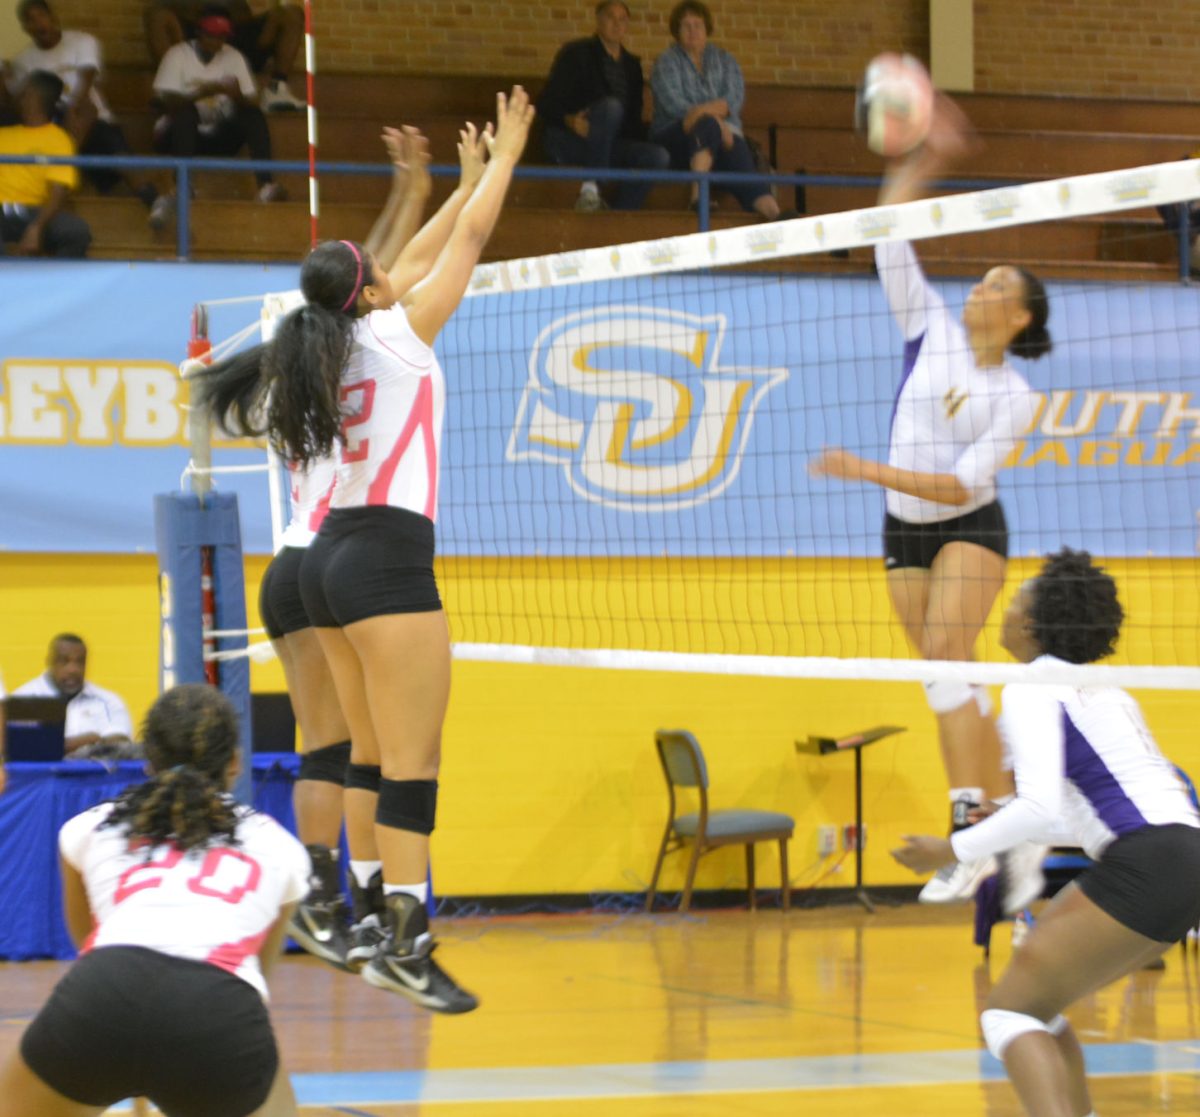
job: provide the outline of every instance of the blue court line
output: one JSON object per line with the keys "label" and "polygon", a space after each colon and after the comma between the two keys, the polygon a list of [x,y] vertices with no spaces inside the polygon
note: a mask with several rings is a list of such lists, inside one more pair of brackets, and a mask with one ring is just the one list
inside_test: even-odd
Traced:
{"label": "blue court line", "polygon": [[[735,1093],[786,1092],[872,1087],[953,1085],[1005,1079],[1003,1066],[983,1050],[961,1050],[795,1058],[611,1064],[551,1067],[511,1067],[294,1075],[293,1082],[301,1105],[377,1105],[420,1102],[428,1103],[574,1100]],[[1182,1041],[1088,1045],[1085,1049],[1089,1074],[1096,1076],[1141,1076],[1164,1073],[1200,1074],[1200,1042]]]}

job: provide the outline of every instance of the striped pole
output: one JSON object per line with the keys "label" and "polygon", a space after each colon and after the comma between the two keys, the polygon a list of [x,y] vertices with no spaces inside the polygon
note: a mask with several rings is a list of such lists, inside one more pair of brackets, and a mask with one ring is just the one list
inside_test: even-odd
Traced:
{"label": "striped pole", "polygon": [[304,0],[307,121],[309,176],[310,240],[313,247],[318,243],[319,201],[319,191],[316,167],[316,159],[318,142],[315,97],[315,57],[311,0]]}

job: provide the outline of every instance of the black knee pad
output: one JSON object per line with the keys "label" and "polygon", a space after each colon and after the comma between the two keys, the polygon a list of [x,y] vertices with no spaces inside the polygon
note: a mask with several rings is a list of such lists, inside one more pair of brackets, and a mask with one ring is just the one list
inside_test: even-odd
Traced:
{"label": "black knee pad", "polygon": [[379,799],[376,814],[376,824],[425,835],[431,834],[434,828],[438,784],[438,780],[406,780],[402,781],[383,779],[380,784]]}
{"label": "black knee pad", "polygon": [[297,780],[308,780],[333,783],[340,786],[345,784],[347,768],[350,762],[351,743],[346,741],[304,753],[298,771]]}
{"label": "black knee pad", "polygon": [[377,765],[362,765],[351,762],[346,769],[344,786],[346,790],[361,790],[378,793],[380,789],[381,777],[381,768]]}

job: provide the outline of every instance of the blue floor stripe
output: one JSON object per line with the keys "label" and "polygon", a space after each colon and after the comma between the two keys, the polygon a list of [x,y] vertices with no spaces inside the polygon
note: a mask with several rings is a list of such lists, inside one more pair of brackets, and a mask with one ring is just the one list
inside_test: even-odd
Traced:
{"label": "blue floor stripe", "polygon": [[[950,1085],[1004,1079],[1003,1065],[979,1049],[800,1058],[616,1064],[553,1067],[444,1069],[419,1072],[381,1072],[294,1075],[293,1080],[300,1103],[327,1106],[424,1102],[428,1103],[559,1100],[757,1092],[781,1092],[892,1086]],[[1127,1043],[1086,1047],[1089,1074],[1104,1076],[1200,1072],[1200,1045],[1185,1041],[1168,1043]]]}

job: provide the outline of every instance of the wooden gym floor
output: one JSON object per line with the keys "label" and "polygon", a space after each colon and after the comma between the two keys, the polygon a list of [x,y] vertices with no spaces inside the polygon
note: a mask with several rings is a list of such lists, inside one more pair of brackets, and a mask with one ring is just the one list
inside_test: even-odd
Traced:
{"label": "wooden gym floor", "polygon": [[[283,959],[272,982],[274,1019],[305,1117],[610,1117],[682,1117],[885,1114],[889,1117],[1019,1117],[1020,1111],[998,1065],[981,1051],[976,1024],[981,999],[1011,953],[1009,926],[998,927],[990,966],[971,942],[970,909],[933,910],[909,906],[868,915],[855,907],[781,913],[732,911],[685,916],[577,915],[442,920],[442,962],[482,997],[482,1009],[460,1018],[436,1017],[301,955]],[[1200,1110],[1200,983],[1196,957],[1176,948],[1164,972],[1144,972],[1110,987],[1069,1013],[1087,1048],[1097,1111],[1105,1117],[1194,1114]],[[0,1058],[5,1057],[63,969],[59,963],[0,964]]]}

